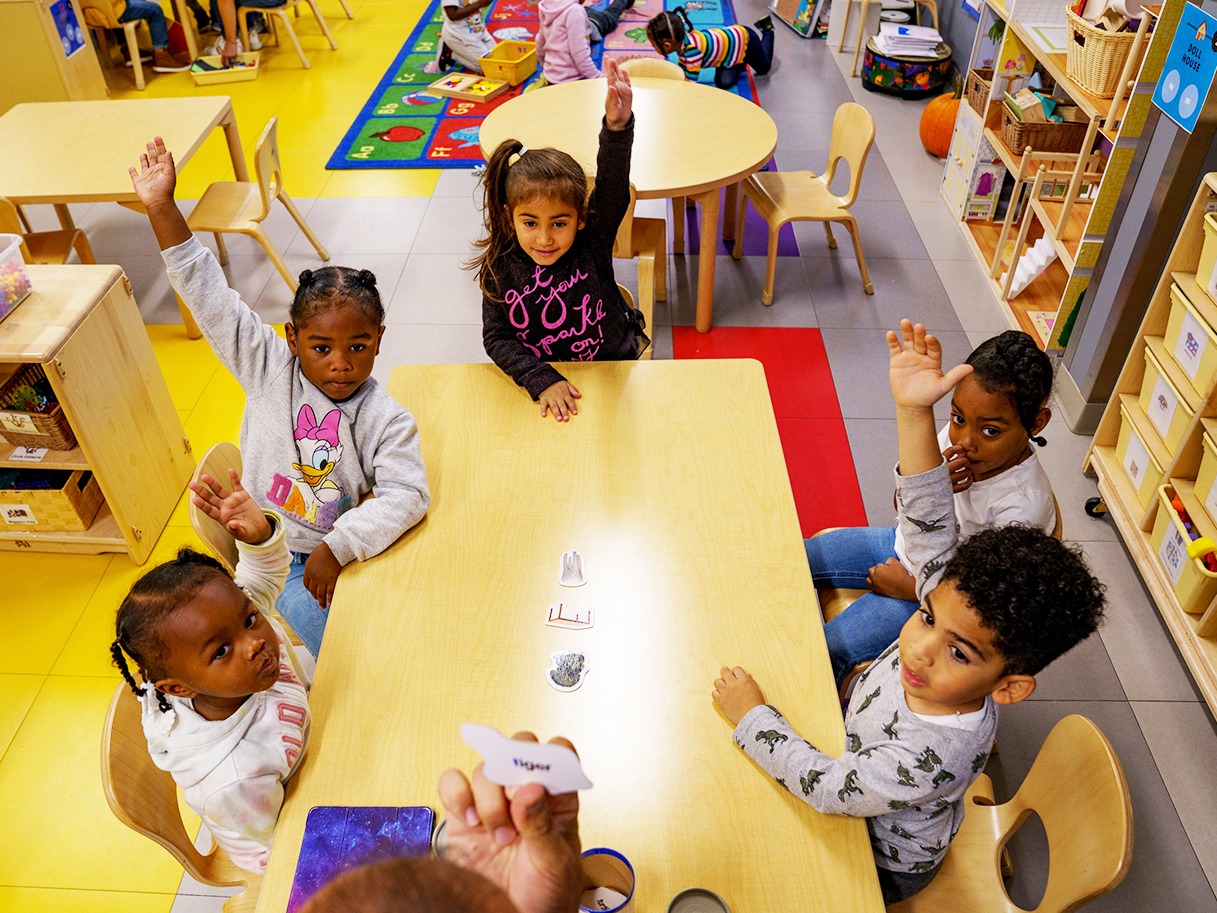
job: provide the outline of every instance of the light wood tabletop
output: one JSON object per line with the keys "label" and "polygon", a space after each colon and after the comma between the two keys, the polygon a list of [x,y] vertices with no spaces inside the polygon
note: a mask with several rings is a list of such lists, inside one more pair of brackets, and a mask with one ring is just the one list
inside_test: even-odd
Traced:
{"label": "light wood tabletop", "polygon": [[[433,499],[428,515],[383,555],[347,567],[338,584],[310,700],[314,721],[307,758],[290,784],[257,910],[285,910],[308,810],[315,805],[437,805],[437,776],[452,765],[471,771],[478,757],[458,736],[462,721],[571,738],[595,787],[582,794],[581,831],[584,847],[609,846],[629,857],[637,874],[636,911],[659,913],[680,889],[702,885],[722,895],[735,913],[786,910],[880,912],[882,904],[864,820],[821,815],[782,789],[733,744],[730,727],[709,696],[721,663],[742,664],[801,733],[833,755],[842,751],[844,730],[774,416],[760,363],[746,360],[564,364],[562,369],[584,394],[578,416],[562,426],[547,418],[493,365],[402,366],[394,369],[387,390],[410,408],[418,421]],[[579,690],[561,694],[545,681],[551,651],[585,649],[590,672]],[[544,625],[548,606],[559,601],[595,612],[592,630],[570,631]],[[560,556],[571,547],[583,552],[589,582],[577,589],[558,585]]]}
{"label": "light wood tabletop", "polygon": [[[691,197],[702,205],[700,251],[717,250],[721,188],[728,187],[722,237],[733,239],[737,182],[763,167],[776,149],[777,129],[773,119],[757,104],[717,88],[680,80],[631,77],[634,88],[635,138],[632,153],[630,178],[640,199]],[[606,86],[605,78],[564,83],[525,93],[496,108],[485,119],[480,130],[480,144],[487,157],[504,139],[515,138],[532,148],[551,146],[569,152],[589,173],[594,173]],[[697,330],[707,333],[711,327],[715,257],[703,257],[699,260]]]}

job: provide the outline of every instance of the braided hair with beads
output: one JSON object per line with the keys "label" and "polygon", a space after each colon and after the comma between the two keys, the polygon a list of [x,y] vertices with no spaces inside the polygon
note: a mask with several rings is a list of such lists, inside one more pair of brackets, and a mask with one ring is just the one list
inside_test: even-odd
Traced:
{"label": "braided hair with beads", "polygon": [[966,362],[974,367],[973,377],[986,392],[1007,396],[1015,408],[1021,423],[1036,444],[1041,447],[1046,445],[1045,438],[1034,436],[1036,422],[1040,411],[1046,404],[1052,390],[1053,373],[1051,360],[1039,347],[1031,336],[1021,331],[1009,330],[984,342],[971,353]]}

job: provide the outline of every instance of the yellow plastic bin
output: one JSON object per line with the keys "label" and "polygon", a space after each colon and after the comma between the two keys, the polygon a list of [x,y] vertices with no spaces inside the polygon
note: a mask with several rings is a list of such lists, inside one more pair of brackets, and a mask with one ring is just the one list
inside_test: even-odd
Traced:
{"label": "yellow plastic bin", "polygon": [[1145,352],[1146,367],[1139,398],[1140,406],[1161,436],[1169,454],[1174,457],[1180,441],[1194,413],[1163,371],[1158,359],[1147,345]]}
{"label": "yellow plastic bin", "polygon": [[[1168,484],[1159,487],[1158,496],[1160,503],[1151,538],[1151,545],[1172,584],[1175,595],[1184,611],[1193,614],[1203,613],[1217,594],[1217,575],[1207,570],[1201,558],[1190,558],[1185,547],[1193,541],[1170,502],[1175,494],[1174,488]],[[1189,509],[1189,516],[1195,525],[1196,520]],[[1202,535],[1212,532],[1197,528]]]}
{"label": "yellow plastic bin", "polygon": [[[201,56],[189,72],[197,86],[204,86],[255,80],[258,74],[260,53],[255,50],[238,54],[236,59],[237,63],[231,67],[222,69],[222,58],[218,56]],[[213,69],[202,69],[200,62]]]}
{"label": "yellow plastic bin", "polygon": [[490,54],[480,58],[485,77],[504,80],[513,86],[520,84],[535,72],[537,64],[535,42],[521,41],[499,41]]}
{"label": "yellow plastic bin", "polygon": [[1197,269],[1196,281],[1202,289],[1206,289],[1217,261],[1217,216],[1213,213],[1206,213],[1204,220],[1204,240],[1202,250]]}
{"label": "yellow plastic bin", "polygon": [[1203,452],[1194,490],[1197,498],[1204,506],[1211,520],[1217,525],[1217,485],[1213,484],[1217,481],[1217,440],[1214,436],[1217,432],[1217,422],[1209,419],[1202,419],[1205,429],[1202,439]]}
{"label": "yellow plastic bin", "polygon": [[1171,309],[1164,342],[1167,350],[1190,381],[1193,388],[1201,397],[1205,396],[1217,370],[1217,334],[1200,315],[1179,287],[1173,284],[1171,288]]}
{"label": "yellow plastic bin", "polygon": [[1154,499],[1154,493],[1162,483],[1162,467],[1140,437],[1124,403],[1120,402],[1120,436],[1116,444],[1116,457],[1136,492],[1142,507],[1149,507],[1149,503]]}

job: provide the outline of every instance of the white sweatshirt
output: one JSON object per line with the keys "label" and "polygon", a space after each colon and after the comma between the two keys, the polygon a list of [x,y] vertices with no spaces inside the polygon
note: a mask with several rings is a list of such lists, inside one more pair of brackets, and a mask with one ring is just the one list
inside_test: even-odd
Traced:
{"label": "white sweatshirt", "polygon": [[[202,818],[218,844],[240,868],[259,874],[265,871],[284,792],[283,785],[295,772],[307,744],[310,722],[307,693],[310,683],[281,627],[271,617],[271,623],[280,639],[280,678],[271,689],[251,695],[233,715],[221,721],[208,721],[195,711],[191,700],[168,695],[171,711],[159,710],[155,689],[148,687],[142,701],[142,722],[152,760],[160,768],[169,772],[184,792],[187,805]],[[283,523],[268,512],[274,521],[275,533],[264,543],[254,546],[238,543],[240,556],[234,580],[267,617],[283,587],[290,561]]]}

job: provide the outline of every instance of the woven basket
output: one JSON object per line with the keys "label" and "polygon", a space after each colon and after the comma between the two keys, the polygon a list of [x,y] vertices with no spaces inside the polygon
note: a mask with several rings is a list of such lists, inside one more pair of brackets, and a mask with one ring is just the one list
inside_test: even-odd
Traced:
{"label": "woven basket", "polygon": [[1020,155],[1028,145],[1036,152],[1051,152],[1074,153],[1081,151],[1088,128],[1088,122],[1075,123],[1071,122],[1057,123],[1053,122],[1031,123],[1017,120],[1007,106],[1003,104],[1001,137],[1004,144],[1016,155]]}
{"label": "woven basket", "polygon": [[991,89],[994,71],[990,68],[980,69],[973,68],[968,71],[966,94],[970,105],[982,118],[986,116],[990,91]]}
{"label": "woven basket", "polygon": [[[1066,19],[1070,33],[1067,43],[1067,75],[1087,92],[1099,98],[1112,98],[1116,94],[1127,58],[1136,37],[1135,31],[1113,33],[1096,27],[1066,8]],[[1143,41],[1139,54],[1142,59],[1149,45],[1149,41]]]}
{"label": "woven basket", "polygon": [[0,489],[0,529],[7,532],[85,530],[91,525],[103,502],[103,497],[96,478],[92,472],[85,470],[75,470],[67,474],[66,482],[61,488],[36,490],[24,489]]}
{"label": "woven basket", "polygon": [[12,445],[63,451],[72,450],[76,445],[76,438],[60,405],[56,402],[52,411],[47,413],[27,412],[18,408],[14,396],[18,387],[31,386],[46,379],[40,364],[25,364],[0,387],[0,437]]}

